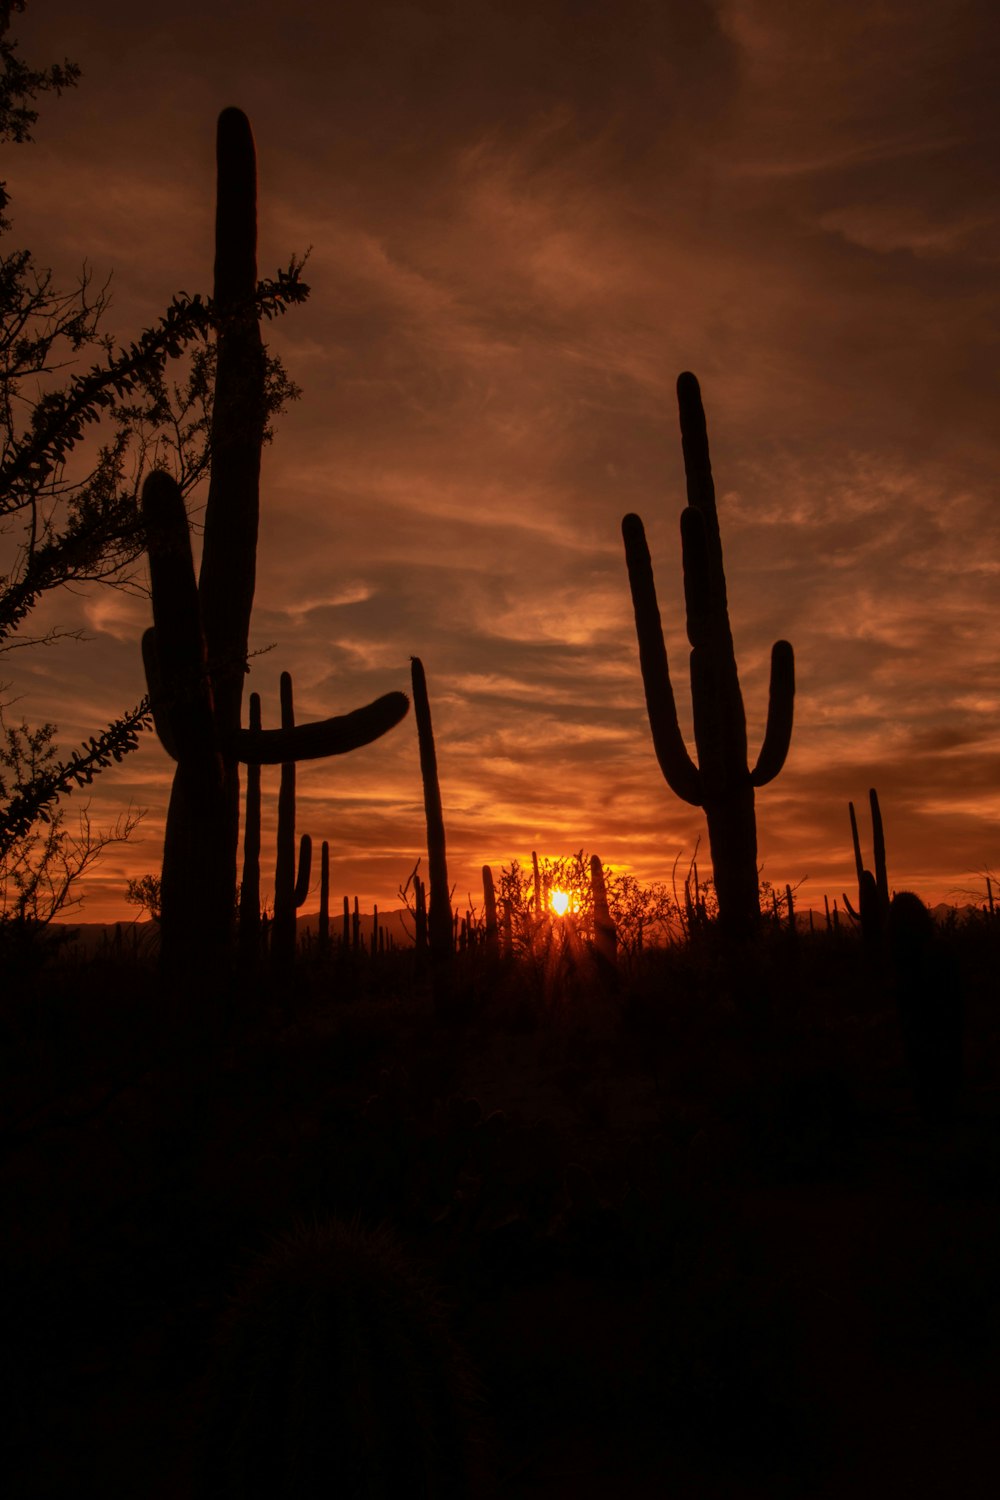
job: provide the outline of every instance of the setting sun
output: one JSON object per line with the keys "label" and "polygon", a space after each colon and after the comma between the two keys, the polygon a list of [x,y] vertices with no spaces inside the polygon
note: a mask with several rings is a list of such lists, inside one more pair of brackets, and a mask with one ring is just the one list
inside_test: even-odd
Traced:
{"label": "setting sun", "polygon": [[556,915],[563,916],[567,913],[570,902],[570,897],[567,892],[560,890],[553,890],[550,894],[550,899],[552,908]]}

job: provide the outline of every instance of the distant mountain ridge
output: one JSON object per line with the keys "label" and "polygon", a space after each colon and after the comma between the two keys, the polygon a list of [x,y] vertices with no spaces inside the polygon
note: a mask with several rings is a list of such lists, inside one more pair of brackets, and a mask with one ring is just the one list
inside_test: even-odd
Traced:
{"label": "distant mountain ridge", "polygon": [[[113,945],[116,941],[130,945],[154,938],[155,924],[149,919],[134,918],[113,922],[53,922],[50,929],[57,938],[62,938],[67,949],[89,954],[95,953],[105,944]],[[396,948],[413,946],[413,919],[405,909],[378,912],[379,928],[392,936]],[[297,933],[300,939],[308,932],[314,940],[318,935],[318,912],[312,912],[296,918]],[[361,935],[370,946],[373,925],[373,912],[359,912]],[[331,936],[338,941],[343,932],[343,910],[330,915]]]}

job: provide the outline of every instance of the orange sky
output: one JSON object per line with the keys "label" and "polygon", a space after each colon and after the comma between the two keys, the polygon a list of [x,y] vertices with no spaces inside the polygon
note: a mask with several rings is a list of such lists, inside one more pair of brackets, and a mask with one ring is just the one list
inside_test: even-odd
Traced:
{"label": "orange sky", "polygon": [[[663,0],[659,3],[426,3],[330,7],[177,1],[165,8],[34,0],[12,30],[35,65],[68,55],[84,68],[77,91],[42,103],[35,144],[3,150],[15,244],[71,282],[82,260],[115,279],[110,327],[124,340],[153,320],[175,291],[210,288],[214,116],[232,102],[251,114],[260,153],[262,272],[309,248],[310,301],[267,332],[303,392],[266,452],[253,647],[273,646],[248,679],[276,723],[278,672],[292,670],[300,719],[343,711],[408,682],[408,656],[423,657],[431,691],[456,900],[479,890],[479,865],[584,848],[647,878],[667,878],[676,853],[691,854],[704,819],[665,788],[649,742],[619,526],[629,509],[646,519],[683,728],[690,730],[678,522],[684,492],[673,383],[683,368],[699,374],[708,411],[733,625],[754,756],[763,730],[770,642],[787,636],[797,651],[796,727],[786,770],[757,797],[760,857],[774,882],[803,881],[800,904],[855,890],[846,803],[879,788],[887,830],[890,882],[938,901],[979,886],[983,867],[999,865],[1000,650],[994,637],[1000,550],[995,514],[998,456],[997,11],[990,1]],[[423,845],[421,790],[413,718],[369,750],[299,771],[299,829],[331,841],[334,891],[389,907]],[[149,601],[104,589],[51,600],[31,623],[85,628],[88,641],[8,656],[1,672],[29,719],[54,718],[66,749],[141,697],[140,641]],[[171,766],[154,737],[93,786],[91,817],[105,823],[131,802],[148,809],[139,840],[108,855],[87,884],[83,920],[123,917],[126,876],[156,869]],[[278,771],[264,778],[273,814]]]}

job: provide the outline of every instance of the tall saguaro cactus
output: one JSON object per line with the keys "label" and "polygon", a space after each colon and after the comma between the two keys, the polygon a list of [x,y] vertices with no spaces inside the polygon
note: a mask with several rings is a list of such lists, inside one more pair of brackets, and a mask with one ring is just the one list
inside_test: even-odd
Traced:
{"label": "tall saguaro cactus", "polygon": [[791,644],[780,640],[772,647],[769,707],[763,746],[752,770],[748,767],[746,722],[730,626],[722,550],[705,418],[698,381],[687,371],[678,378],[677,388],[688,503],[680,518],[695,741],[699,763],[688,754],[678,722],[649,553],[642,522],[636,514],[625,515],[622,525],[648,714],[657,758],[669,786],[681,799],[706,811],[721,925],[733,937],[752,933],[759,916],[756,826],[754,804],[755,789],[770,782],[781,770],[788,751],[793,723],[794,661]]}
{"label": "tall saguaro cactus", "polygon": [[143,638],[143,656],[156,726],[163,745],[177,761],[167,820],[162,880],[161,953],[169,968],[228,960],[233,938],[239,820],[239,762],[271,764],[343,753],[370,742],[398,723],[409,707],[404,694],[389,694],[353,714],[287,730],[241,729],[240,724],[255,576],[259,505],[259,468],[265,416],[265,362],[256,303],[256,158],[249,120],[240,110],[227,108],[219,118],[214,311],[219,333],[211,442],[212,458],[200,578],[196,581],[186,513],[180,489],[166,473],[153,471],[143,487],[142,511],[148,549],[154,625]]}
{"label": "tall saguaro cactus", "polygon": [[411,670],[414,710],[417,726],[427,830],[429,885],[428,934],[431,959],[436,964],[447,962],[453,953],[452,916],[447,867],[445,832],[434,738],[424,668],[419,657],[411,657]]}

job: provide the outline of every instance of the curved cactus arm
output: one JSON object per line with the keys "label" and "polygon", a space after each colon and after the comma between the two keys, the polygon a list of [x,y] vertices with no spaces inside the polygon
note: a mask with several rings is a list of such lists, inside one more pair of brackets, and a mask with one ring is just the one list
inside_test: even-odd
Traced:
{"label": "curved cactus arm", "polygon": [[174,760],[178,760],[178,750],[163,682],[156,642],[155,627],[149,627],[143,634],[141,641],[141,650],[148,695],[156,733],[167,754]]}
{"label": "curved cactus arm", "polygon": [[297,873],[293,894],[293,904],[296,909],[300,908],[306,901],[309,891],[311,872],[312,850],[312,842],[310,834],[303,834],[300,839]]}
{"label": "curved cactus arm", "polygon": [[702,806],[703,796],[700,772],[688,753],[679,727],[648,547],[641,519],[635,513],[623,517],[622,527],[647,708],[655,752],[665,778],[676,795],[696,806]]}
{"label": "curved cactus arm", "polygon": [[766,785],[778,775],[784,764],[788,753],[793,725],[795,683],[793,648],[789,642],[780,640],[772,646],[768,712],[765,734],[760,753],[751,775],[752,784],[758,787]]}
{"label": "curved cactus arm", "polygon": [[237,759],[246,764],[272,765],[290,761],[297,762],[347,753],[367,745],[385,734],[404,718],[409,708],[409,699],[402,692],[391,692],[350,713],[285,729],[259,730],[239,729],[233,739]]}
{"label": "curved cactus arm", "polygon": [[178,757],[198,759],[215,754],[214,710],[186,510],[181,490],[170,474],[154,469],[143,484],[141,506],[146,538],[155,635],[152,648],[144,641],[144,659],[153,665],[161,716],[169,716],[168,736]]}

